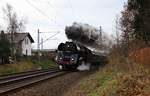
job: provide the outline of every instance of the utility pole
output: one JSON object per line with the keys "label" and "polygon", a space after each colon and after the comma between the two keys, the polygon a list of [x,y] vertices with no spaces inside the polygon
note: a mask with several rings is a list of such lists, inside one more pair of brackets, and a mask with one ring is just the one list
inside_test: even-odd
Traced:
{"label": "utility pole", "polygon": [[39,29],[38,29],[37,42],[37,50],[41,49],[40,48],[39,44],[40,42],[40,33]]}
{"label": "utility pole", "polygon": [[41,50],[43,50],[43,37],[41,40]]}
{"label": "utility pole", "polygon": [[99,34],[99,38],[100,46],[102,49],[102,27],[100,25]]}
{"label": "utility pole", "polygon": [[102,27],[100,25],[100,39],[102,39]]}
{"label": "utility pole", "polygon": [[40,54],[41,56],[40,48],[42,51],[43,47],[43,43],[48,40],[55,36],[59,33],[61,32],[55,32],[55,34],[54,34],[45,40],[44,41],[42,37],[41,42],[40,41],[40,33],[52,33],[50,32],[40,32],[40,30],[38,28],[37,35],[37,53],[39,63],[40,61]]}
{"label": "utility pole", "polygon": [[39,46],[40,40],[40,32],[38,28],[37,40],[37,50],[38,60],[40,63],[40,44]]}

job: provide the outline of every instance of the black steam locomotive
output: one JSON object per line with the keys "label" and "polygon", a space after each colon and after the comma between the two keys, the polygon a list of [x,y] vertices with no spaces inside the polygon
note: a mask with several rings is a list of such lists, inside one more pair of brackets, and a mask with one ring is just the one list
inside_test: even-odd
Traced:
{"label": "black steam locomotive", "polygon": [[73,42],[68,42],[64,43],[60,43],[58,47],[57,54],[56,58],[55,59],[56,63],[58,64],[60,69],[63,70],[71,69],[72,70],[76,69],[76,68],[84,62],[85,63],[89,63],[95,65],[99,65],[105,58],[106,57],[96,55],[92,53],[92,51],[85,47],[80,44],[77,44]]}

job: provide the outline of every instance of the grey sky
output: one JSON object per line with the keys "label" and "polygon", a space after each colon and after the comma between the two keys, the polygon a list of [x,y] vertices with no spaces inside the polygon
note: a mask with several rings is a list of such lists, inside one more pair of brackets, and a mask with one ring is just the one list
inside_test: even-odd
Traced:
{"label": "grey sky", "polygon": [[[26,18],[28,23],[27,22],[26,31],[30,32],[33,37],[35,41],[37,41],[37,31],[38,27],[42,32],[54,32],[58,31],[62,32],[51,39],[53,40],[48,40],[48,41],[44,43],[44,48],[48,49],[49,48],[56,48],[59,43],[67,40],[64,33],[64,29],[66,25],[70,25],[74,22],[88,23],[89,24],[97,28],[99,28],[99,26],[102,26],[103,30],[109,34],[113,34],[114,33],[115,19],[116,15],[121,13],[120,12],[123,8],[124,2],[128,1],[126,0],[0,0],[0,8],[2,9],[6,4],[7,3],[13,6],[19,17],[24,18]],[[56,33],[49,33],[51,34],[45,33],[47,34],[41,34],[41,36],[44,40]],[[0,26],[4,26],[3,19],[2,21],[3,13],[1,9],[0,12],[0,23],[1,21]],[[36,49],[36,43],[32,46]]]}

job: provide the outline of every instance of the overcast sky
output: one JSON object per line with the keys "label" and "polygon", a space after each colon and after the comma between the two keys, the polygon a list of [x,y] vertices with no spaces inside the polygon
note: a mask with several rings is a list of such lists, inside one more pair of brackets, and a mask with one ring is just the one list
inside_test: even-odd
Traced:
{"label": "overcast sky", "polygon": [[123,10],[123,7],[124,3],[128,0],[0,0],[0,26],[4,27],[3,13],[2,8],[6,7],[7,3],[11,5],[17,13],[18,17],[21,18],[25,18],[27,22],[26,27],[26,32],[29,32],[32,36],[35,41],[35,44],[33,44],[33,48],[37,48],[37,31],[39,28],[41,32],[53,32],[51,33],[40,34],[43,39],[45,40],[55,34],[57,34],[54,32],[61,32],[43,44],[45,49],[50,49],[57,48],[57,45],[61,42],[65,42],[67,39],[64,32],[65,26],[70,25],[74,22],[88,23],[88,24],[93,26],[97,28],[99,28],[99,26],[102,26],[103,31],[107,33],[108,34],[113,34],[115,31],[115,21],[116,15],[119,15],[121,10]]}

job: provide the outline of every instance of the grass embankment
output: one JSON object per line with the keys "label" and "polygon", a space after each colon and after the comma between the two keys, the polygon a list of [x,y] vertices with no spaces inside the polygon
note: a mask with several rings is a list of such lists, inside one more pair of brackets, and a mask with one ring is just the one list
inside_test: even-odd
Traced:
{"label": "grass embankment", "polygon": [[[115,79],[115,73],[111,70],[102,69],[100,70],[94,74],[93,74],[89,77],[85,79],[79,84],[80,88],[80,90],[84,91],[82,93],[86,96],[105,96],[107,93],[107,96],[111,96],[109,95],[112,94],[116,91],[115,87],[116,89],[117,81]],[[108,93],[108,90],[112,90],[110,91]]]}
{"label": "grass embankment", "polygon": [[55,61],[50,60],[46,60],[38,62],[39,61],[27,60],[20,60],[22,61],[15,63],[17,64],[6,64],[0,65],[0,75],[4,75],[17,73],[22,72],[35,70],[42,69],[47,69],[51,67],[55,66],[57,65],[53,62]]}
{"label": "grass embankment", "polygon": [[32,62],[36,67],[37,65],[39,69],[46,69],[57,66],[54,61],[50,60],[46,60],[42,61],[38,62],[40,61],[32,61]]}
{"label": "grass embankment", "polygon": [[[124,58],[119,55],[113,55],[109,57],[109,64],[108,64],[102,68],[99,69],[96,73],[91,75],[90,77],[86,78],[82,81],[80,83],[78,86],[79,89],[76,89],[79,91],[75,91],[74,96],[150,96],[150,75],[150,68],[144,65],[138,63],[134,63]],[[146,53],[144,54],[147,54],[147,50]],[[150,54],[149,55],[150,57]],[[145,60],[144,61],[145,63]],[[79,94],[81,95],[78,95]]]}
{"label": "grass embankment", "polygon": [[[129,72],[125,72],[113,69],[107,66],[103,67],[105,68],[99,70],[99,71],[94,74],[93,74],[89,77],[85,79],[81,82],[80,81],[79,87],[81,91],[82,94],[85,94],[82,96],[149,96],[148,94],[150,89],[150,85],[148,76],[150,72],[149,72],[145,70],[141,67],[142,72],[135,72],[131,71],[134,73]],[[77,94],[76,96],[78,96]]]}

